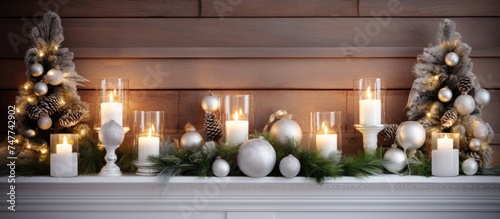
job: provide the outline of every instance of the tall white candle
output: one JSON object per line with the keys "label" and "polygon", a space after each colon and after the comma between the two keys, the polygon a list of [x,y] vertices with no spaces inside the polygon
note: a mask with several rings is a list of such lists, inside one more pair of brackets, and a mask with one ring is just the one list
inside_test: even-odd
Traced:
{"label": "tall white candle", "polygon": [[78,162],[77,153],[72,153],[72,145],[67,143],[67,139],[65,135],[62,143],[56,145],[56,153],[51,154],[50,159],[50,172],[51,176],[56,177],[72,177],[78,175]]}
{"label": "tall white candle", "polygon": [[371,90],[370,92],[370,88],[369,86],[366,92],[367,99],[363,99],[359,100],[359,123],[363,125],[380,125],[381,123],[381,117],[382,113],[381,100],[377,99],[373,99],[372,94]]}
{"label": "tall white candle", "polygon": [[458,149],[453,149],[453,138],[448,138],[445,134],[445,138],[437,138],[437,150],[432,150],[432,175],[437,176],[441,176],[445,177],[450,176],[457,176],[459,172],[459,167],[458,169],[459,162]]}
{"label": "tall white candle", "polygon": [[118,123],[118,124],[123,125],[123,104],[118,102],[113,102],[113,94],[111,91],[109,97],[110,102],[105,102],[101,103],[100,107],[101,117],[101,126],[110,121],[113,120]]}
{"label": "tall white candle", "polygon": [[324,134],[318,133],[316,136],[316,147],[322,156],[328,158],[332,152],[338,151],[337,150],[337,134],[328,134],[328,131],[325,125],[324,128]]}
{"label": "tall white candle", "polygon": [[156,156],[159,155],[160,143],[160,138],[158,137],[152,136],[152,131],[153,127],[149,129],[148,136],[139,137],[138,140],[138,162],[141,163],[148,162],[147,160],[147,156],[152,155]]}
{"label": "tall white candle", "polygon": [[226,142],[230,144],[240,144],[246,142],[248,139],[249,122],[246,120],[238,120],[239,115],[237,111],[234,116],[234,120],[228,120],[225,122]]}

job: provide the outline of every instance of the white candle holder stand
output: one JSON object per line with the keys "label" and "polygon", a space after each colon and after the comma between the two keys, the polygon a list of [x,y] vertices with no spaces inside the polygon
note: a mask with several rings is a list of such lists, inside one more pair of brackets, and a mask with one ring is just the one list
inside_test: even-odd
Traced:
{"label": "white candle holder stand", "polygon": [[106,165],[103,167],[98,175],[101,176],[121,176],[122,173],[119,167],[115,164],[117,157],[115,151],[120,145],[123,141],[125,132],[121,125],[120,125],[113,120],[104,124],[99,131],[99,139],[104,146],[107,152],[105,156]]}
{"label": "white candle holder stand", "polygon": [[385,125],[381,124],[382,125],[368,125],[370,126],[365,125],[355,124],[354,127],[363,134],[363,147],[365,152],[374,152],[377,148],[377,144],[378,140],[377,137],[378,133],[384,129]]}

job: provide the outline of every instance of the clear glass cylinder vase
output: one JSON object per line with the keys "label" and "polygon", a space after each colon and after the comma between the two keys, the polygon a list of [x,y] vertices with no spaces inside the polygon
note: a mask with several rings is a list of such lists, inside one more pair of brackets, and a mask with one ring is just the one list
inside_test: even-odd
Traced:
{"label": "clear glass cylinder vase", "polygon": [[79,134],[50,134],[50,175],[53,177],[74,177],[78,175],[78,146]]}
{"label": "clear glass cylinder vase", "polygon": [[252,95],[227,95],[222,97],[221,115],[222,113],[222,122],[224,126],[225,133],[224,131],[225,142],[231,144],[236,145],[241,144],[247,141],[250,127],[253,127],[253,120]]}
{"label": "clear glass cylinder vase", "polygon": [[127,79],[117,78],[108,78],[104,79],[98,79],[96,83],[95,120],[94,128],[98,130],[106,123],[113,120],[119,124],[123,127],[125,131],[129,131],[128,116],[128,112],[129,108],[128,104],[129,98],[129,82]]}
{"label": "clear glass cylinder vase", "polygon": [[323,157],[327,158],[332,156],[341,152],[342,148],[343,120],[343,111],[325,111],[323,112],[311,112],[310,115],[310,141],[313,146],[318,150]]}

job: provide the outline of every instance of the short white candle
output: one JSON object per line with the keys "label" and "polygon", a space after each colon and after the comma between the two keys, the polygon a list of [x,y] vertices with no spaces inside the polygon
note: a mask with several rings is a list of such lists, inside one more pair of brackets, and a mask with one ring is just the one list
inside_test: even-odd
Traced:
{"label": "short white candle", "polygon": [[363,125],[380,125],[381,123],[381,117],[382,113],[381,100],[372,98],[372,91],[371,93],[370,88],[369,86],[366,92],[366,95],[368,99],[365,99],[359,100],[359,123]]}
{"label": "short white candle", "polygon": [[320,133],[316,135],[316,147],[320,153],[323,157],[328,158],[332,152],[338,151],[337,150],[337,134],[328,134],[328,131],[325,125],[324,130],[324,134]]}
{"label": "short white candle", "polygon": [[139,137],[138,140],[138,162],[141,163],[148,162],[146,158],[150,155],[154,155],[155,156],[159,155],[160,143],[160,138],[158,137],[152,136],[153,127],[149,129],[148,136]]}
{"label": "short white candle", "polygon": [[123,104],[118,102],[113,102],[113,92],[110,92],[109,98],[110,102],[105,102],[101,103],[100,107],[101,117],[101,126],[110,121],[113,120],[119,124],[119,125],[123,125]]}
{"label": "short white candle", "polygon": [[459,161],[459,156],[458,149],[453,149],[453,138],[448,138],[445,134],[445,138],[437,138],[437,150],[432,150],[432,175],[437,176],[447,177],[452,176],[457,176],[459,172],[459,167],[458,169]]}
{"label": "short white candle", "polygon": [[72,145],[67,143],[67,139],[65,135],[62,144],[56,144],[56,153],[50,154],[50,170],[51,176],[56,177],[73,177],[78,175],[78,160],[77,153],[72,153]]}
{"label": "short white candle", "polygon": [[225,122],[226,142],[230,144],[235,144],[235,145],[243,143],[247,141],[248,139],[249,122],[246,120],[238,120],[239,115],[237,111],[234,116],[234,120],[228,120]]}

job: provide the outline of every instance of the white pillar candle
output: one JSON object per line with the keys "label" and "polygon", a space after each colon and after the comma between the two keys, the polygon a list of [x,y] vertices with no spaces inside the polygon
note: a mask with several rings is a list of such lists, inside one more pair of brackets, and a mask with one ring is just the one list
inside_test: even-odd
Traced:
{"label": "white pillar candle", "polygon": [[229,120],[225,122],[226,142],[230,144],[240,144],[246,142],[248,139],[249,126],[249,122],[246,120],[238,120],[238,113],[236,112],[234,116],[234,120]]}
{"label": "white pillar candle", "polygon": [[51,176],[56,177],[73,177],[78,175],[78,158],[77,153],[72,153],[72,145],[67,143],[67,139],[65,135],[62,144],[56,144],[56,153],[51,154],[50,159],[50,172]]}
{"label": "white pillar candle", "polygon": [[101,103],[100,107],[101,117],[101,126],[110,121],[113,120],[122,126],[123,124],[123,104],[118,102],[113,102],[113,94],[111,91],[110,94],[109,98],[110,102],[105,102]]}
{"label": "white pillar candle", "polygon": [[444,138],[437,138],[437,150],[432,150],[432,175],[437,176],[441,176],[445,177],[450,176],[457,176],[459,172],[458,163],[459,165],[459,156],[458,149],[453,149],[453,139],[445,136]]}
{"label": "white pillar candle", "polygon": [[370,90],[370,87],[368,87],[366,95],[368,99],[365,99],[359,100],[359,124],[366,125],[380,125],[381,123],[381,117],[382,113],[381,100],[372,98],[372,94]]}
{"label": "white pillar candle", "polygon": [[317,134],[316,137],[316,147],[320,153],[323,157],[328,158],[331,153],[337,151],[337,134],[328,134],[325,130],[325,134]]}
{"label": "white pillar candle", "polygon": [[138,140],[138,162],[141,163],[148,162],[147,160],[147,156],[152,155],[156,156],[159,155],[160,143],[160,138],[158,137],[152,136],[152,128],[148,131],[148,136],[139,137]]}

